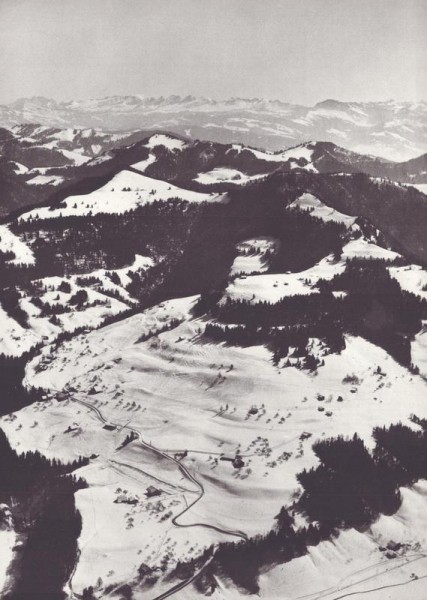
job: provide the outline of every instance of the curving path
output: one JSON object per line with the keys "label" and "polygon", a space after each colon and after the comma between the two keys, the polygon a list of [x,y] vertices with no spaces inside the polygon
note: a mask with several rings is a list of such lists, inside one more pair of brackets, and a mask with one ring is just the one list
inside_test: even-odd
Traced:
{"label": "curving path", "polygon": [[[202,527],[210,529],[226,535],[237,537],[245,541],[248,541],[248,536],[243,532],[239,530],[232,530],[226,529],[207,523],[195,522],[197,523],[183,524],[179,523],[178,519],[191,509],[204,496],[205,492],[203,484],[178,460],[164,451],[145,441],[140,432],[127,424],[123,426],[107,420],[99,409],[90,403],[81,399],[74,397],[71,400],[84,406],[93,412],[101,423],[108,424],[133,432],[137,437],[141,445],[154,452],[163,458],[174,463],[186,479],[195,485],[199,492],[198,496],[179,513],[173,517],[171,521],[175,526],[184,528],[195,527]],[[162,600],[174,594],[190,584],[199,577],[203,571],[213,559],[213,554],[206,562],[192,577],[177,584],[153,599],[154,600]],[[72,573],[69,579],[69,587],[73,598],[79,598],[72,590],[72,578],[77,568],[80,551]]]}
{"label": "curving path", "polygon": [[76,398],[71,398],[72,401],[82,405],[94,412],[100,422],[105,423],[131,431],[137,436],[140,444],[163,458],[172,462],[176,465],[185,478],[196,486],[199,490],[199,494],[195,500],[189,504],[179,513],[172,518],[172,523],[178,527],[203,527],[228,535],[247,541],[248,537],[244,532],[239,530],[225,529],[206,523],[190,523],[186,524],[178,523],[178,519],[192,508],[198,502],[202,499],[205,494],[205,490],[202,483],[177,459],[166,452],[147,442],[143,438],[140,431],[128,425],[121,425],[107,420],[98,408],[89,402]]}
{"label": "curving path", "polygon": [[192,577],[177,584],[168,590],[152,599],[153,600],[163,600],[168,597],[179,591],[187,586],[198,578],[206,567],[213,561],[213,555],[206,562]]}
{"label": "curving path", "polygon": [[207,523],[200,523],[182,524],[178,522],[178,519],[192,508],[204,496],[205,492],[203,484],[177,459],[160,449],[145,441],[142,436],[139,430],[133,428],[127,424],[123,426],[106,419],[98,408],[94,406],[89,402],[76,398],[71,398],[71,400],[80,404],[90,409],[103,424],[107,423],[113,426],[133,432],[138,438],[141,445],[154,452],[163,458],[172,462],[176,465],[185,478],[196,486],[199,490],[199,494],[196,499],[192,502],[172,519],[172,522],[175,526],[184,528],[195,527],[202,527],[217,531],[217,532],[236,537],[246,541],[248,540],[248,536],[243,532],[239,530],[232,530],[226,529]]}

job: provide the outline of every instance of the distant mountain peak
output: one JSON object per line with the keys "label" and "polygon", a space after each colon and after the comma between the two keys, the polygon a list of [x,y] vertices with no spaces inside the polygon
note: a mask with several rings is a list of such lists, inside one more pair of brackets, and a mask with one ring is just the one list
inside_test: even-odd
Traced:
{"label": "distant mountain peak", "polygon": [[332,99],[327,99],[322,101],[315,104],[314,108],[322,107],[323,108],[340,108],[344,107],[348,104],[346,103],[338,100]]}

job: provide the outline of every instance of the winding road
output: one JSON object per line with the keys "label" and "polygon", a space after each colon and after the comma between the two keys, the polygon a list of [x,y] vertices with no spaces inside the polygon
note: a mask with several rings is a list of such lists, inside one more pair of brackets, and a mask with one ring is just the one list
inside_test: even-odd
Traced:
{"label": "winding road", "polygon": [[[180,512],[172,518],[171,523],[177,527],[185,528],[196,527],[201,527],[213,530],[226,535],[236,537],[247,542],[248,537],[245,533],[239,530],[234,530],[226,529],[207,523],[198,522],[186,524],[179,523],[177,520],[190,510],[204,496],[205,492],[203,484],[175,457],[145,441],[140,431],[135,429],[128,424],[124,425],[114,423],[106,419],[99,409],[89,402],[72,396],[71,400],[87,408],[94,413],[99,421],[104,424],[108,424],[114,427],[127,430],[135,434],[140,444],[144,447],[155,453],[159,456],[174,463],[185,478],[190,482],[195,485],[199,493],[195,499]],[[199,570],[188,579],[180,582],[151,600],[163,600],[187,586],[200,576],[203,571],[213,559],[213,554]],[[73,598],[79,598],[72,590],[72,579],[77,567],[78,561],[77,559],[72,575],[69,580],[69,587]]]}
{"label": "winding road", "polygon": [[154,452],[161,457],[174,463],[185,478],[196,486],[200,493],[195,500],[189,504],[179,513],[172,519],[172,523],[176,526],[185,528],[194,527],[202,527],[210,529],[226,535],[233,536],[241,539],[247,541],[248,537],[245,533],[239,530],[232,530],[226,529],[207,523],[198,523],[182,524],[177,520],[190,510],[204,496],[205,492],[203,484],[177,459],[173,456],[145,441],[142,436],[139,430],[137,430],[128,425],[124,425],[114,423],[106,419],[98,408],[89,402],[73,397],[71,400],[88,408],[94,412],[100,422],[132,432],[137,436],[138,440],[142,446]]}

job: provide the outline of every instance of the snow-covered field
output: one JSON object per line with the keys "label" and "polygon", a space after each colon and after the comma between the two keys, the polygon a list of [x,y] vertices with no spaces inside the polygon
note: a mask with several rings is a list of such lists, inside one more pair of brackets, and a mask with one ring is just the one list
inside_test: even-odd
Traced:
{"label": "snow-covered field", "polygon": [[356,218],[340,212],[326,205],[316,197],[309,193],[304,193],[288,206],[291,208],[297,208],[309,212],[314,217],[319,218],[326,222],[333,221],[343,224],[350,228],[354,225]]}
{"label": "snow-covered field", "polygon": [[415,337],[411,344],[411,353],[413,364],[419,368],[420,374],[427,378],[427,321],[424,321],[423,327],[419,333]]}
{"label": "snow-covered field", "polygon": [[247,273],[261,273],[269,269],[267,253],[275,251],[279,244],[278,240],[266,237],[260,237],[243,241],[237,245],[238,256],[235,259],[230,271],[231,276]]}
{"label": "snow-covered field", "polygon": [[193,180],[205,185],[220,183],[232,183],[241,185],[251,181],[265,177],[265,175],[248,175],[236,169],[223,167],[217,167],[209,171],[200,173]]}
{"label": "snow-covered field", "polygon": [[406,184],[414,187],[423,193],[427,195],[427,183],[422,183],[424,184]]}
{"label": "snow-covered field", "polygon": [[45,175],[41,174],[27,180],[27,184],[34,185],[49,185],[56,186],[63,182],[64,178],[60,176],[56,175]]}
{"label": "snow-covered field", "polygon": [[[172,455],[187,450],[181,462],[198,480],[205,490],[201,499],[177,520],[180,525],[210,524],[222,529],[253,534],[269,531],[281,506],[288,504],[297,487],[296,473],[317,463],[310,445],[318,438],[358,433],[372,448],[371,426],[402,422],[408,424],[411,413],[426,417],[426,383],[397,364],[385,351],[359,338],[347,337],[345,350],[339,355],[324,355],[324,364],[315,375],[292,367],[273,367],[270,351],[262,347],[239,348],[210,343],[200,336],[205,322],[191,318],[190,311],[196,298],[169,301],[115,324],[64,343],[53,356],[48,347],[28,366],[27,382],[48,389],[51,399],[16,412],[17,420],[0,420],[13,446],[22,451],[33,448],[60,458],[97,455],[82,471],[90,487],[77,493],[77,503],[84,522],[80,540],[81,558],[72,582],[75,593],[103,579],[99,589],[110,583],[118,583],[132,577],[142,562],[155,568],[167,552],[170,566],[178,559],[197,555],[208,544],[233,537],[198,525],[185,528],[173,526],[171,519],[197,498],[197,489],[176,466],[136,440],[119,450],[129,426],[138,433],[145,442]],[[293,597],[284,575],[262,583],[266,598]],[[348,559],[367,547],[366,567],[372,562],[373,543],[365,536],[348,550]],[[173,318],[182,324],[141,342],[148,331],[162,331]],[[220,457],[233,457],[238,451],[246,464],[239,470]],[[161,495],[148,499],[145,494],[149,484],[161,490]],[[313,580],[312,591],[328,577],[319,566],[319,581]],[[351,373],[360,383],[351,387],[342,380]],[[318,394],[323,395],[327,412],[319,412]],[[56,394],[72,387],[67,399],[56,400]],[[135,504],[123,504],[123,498],[139,496]],[[332,580],[339,577],[339,570],[330,568]],[[231,598],[238,592],[225,590],[224,597]],[[106,429],[99,415],[112,425]],[[325,570],[329,559],[325,549]]]}
{"label": "snow-covered field", "polygon": [[30,248],[16,235],[10,231],[8,225],[0,225],[0,251],[5,253],[10,252],[15,253],[15,258],[10,260],[10,263],[18,265],[21,264],[34,264],[35,260],[34,255]]}
{"label": "snow-covered field", "polygon": [[[394,252],[383,248],[360,237],[347,243],[344,247],[339,262],[331,255],[323,259],[317,264],[304,271],[284,273],[241,276],[233,280],[226,289],[224,298],[240,299],[255,302],[261,301],[276,302],[287,296],[312,294],[318,291],[316,286],[320,279],[330,280],[336,275],[342,273],[345,269],[346,260],[353,258],[379,258],[392,261],[400,255]],[[243,257],[237,257],[232,268],[232,273],[238,273],[239,262]],[[251,270],[245,272],[261,271],[255,263],[250,263]]]}
{"label": "snow-covered field", "polygon": [[[400,600],[408,594],[415,600],[423,600],[425,596],[427,572],[427,534],[427,482],[421,481],[410,489],[401,489],[403,501],[397,513],[391,516],[382,516],[365,534],[352,530],[342,532],[335,540],[322,542],[318,546],[310,548],[308,554],[289,563],[275,567],[260,578],[260,595],[263,599],[270,600],[278,598],[286,600],[308,599],[336,600],[339,598],[367,596],[376,600]],[[393,552],[388,551],[389,557],[379,547],[386,548],[388,544],[402,544],[403,549]]]}
{"label": "snow-covered field", "polygon": [[149,139],[146,145],[149,148],[154,148],[157,146],[163,146],[167,149],[171,151],[182,150],[188,144],[183,140],[169,135],[161,134],[153,134]]}
{"label": "snow-covered field", "polygon": [[183,189],[163,181],[147,177],[142,174],[124,170],[113,177],[111,181],[95,191],[85,195],[69,196],[62,204],[53,210],[49,207],[45,207],[34,209],[20,216],[20,220],[41,219],[70,216],[74,215],[79,216],[90,214],[108,213],[119,214],[134,210],[138,207],[157,200],[167,200],[176,198],[190,202],[219,202],[224,199],[224,195],[200,193]]}
{"label": "snow-covered field", "polygon": [[[259,159],[271,162],[285,162],[290,161],[292,168],[300,167],[313,172],[317,172],[317,170],[312,163],[312,157],[314,148],[314,144],[308,142],[294,147],[282,152],[278,152],[274,153],[269,151],[262,151],[250,147],[246,147],[240,144],[233,144],[233,149],[240,151],[245,150],[250,152]],[[305,161],[305,164],[300,166],[297,162],[301,160]]]}
{"label": "snow-covered field", "polygon": [[342,254],[342,259],[360,258],[371,259],[377,259],[389,261],[393,261],[401,256],[398,253],[381,247],[374,243],[369,241],[362,237],[353,240],[344,246]]}
{"label": "snow-covered field", "polygon": [[28,172],[29,169],[24,165],[18,162],[14,161],[15,167],[14,172],[17,174],[23,174],[27,172]]}
{"label": "snow-covered field", "polygon": [[140,161],[131,165],[131,167],[142,173],[146,170],[149,165],[154,163],[156,161],[156,157],[154,154],[150,153],[148,158]]}
{"label": "snow-covered field", "polygon": [[298,295],[306,295],[319,292],[315,286],[320,278],[330,279],[340,272],[344,271],[344,264],[335,264],[332,257],[321,260],[319,264],[305,271],[297,273],[286,273],[254,275],[242,276],[235,279],[229,284],[224,294],[224,298],[238,299],[253,302],[253,303],[265,301],[274,303],[280,301],[283,297]]}
{"label": "snow-covered field", "polygon": [[[151,150],[152,150],[158,146],[163,146],[171,152],[182,151],[188,143],[176,137],[163,134],[154,134],[149,139],[145,146]],[[149,165],[154,163],[156,160],[156,155],[151,151],[148,158],[131,165],[134,169],[143,173]]]}
{"label": "snow-covered field", "polygon": [[14,319],[7,314],[0,305],[0,352],[5,355],[12,356],[19,356],[37,344],[40,338],[37,335],[33,330],[24,328]]}
{"label": "snow-covered field", "polygon": [[392,277],[398,281],[401,288],[422,298],[427,299],[427,271],[418,265],[407,265],[409,266],[395,267],[390,267],[389,271]]}

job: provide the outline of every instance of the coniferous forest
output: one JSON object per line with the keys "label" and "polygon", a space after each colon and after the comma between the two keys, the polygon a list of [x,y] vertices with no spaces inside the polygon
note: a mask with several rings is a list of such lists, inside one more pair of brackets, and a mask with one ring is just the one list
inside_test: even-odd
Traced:
{"label": "coniferous forest", "polygon": [[15,555],[13,569],[14,584],[12,593],[7,596],[7,600],[24,600],[29,597],[50,600],[60,600],[64,597],[63,588],[74,567],[77,556],[77,539],[81,529],[81,518],[75,507],[74,493],[87,484],[72,472],[88,463],[87,459],[82,458],[70,463],[64,464],[57,460],[47,459],[38,452],[29,452],[19,455],[12,449],[3,431],[0,429],[0,502],[11,507],[13,525],[21,544]]}

